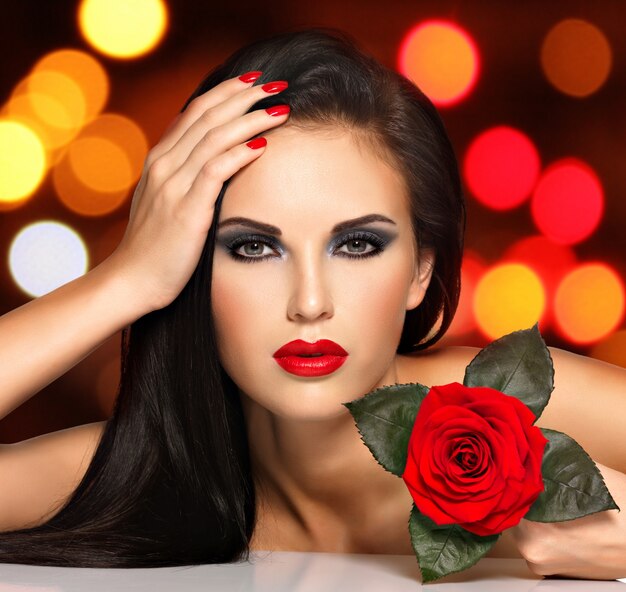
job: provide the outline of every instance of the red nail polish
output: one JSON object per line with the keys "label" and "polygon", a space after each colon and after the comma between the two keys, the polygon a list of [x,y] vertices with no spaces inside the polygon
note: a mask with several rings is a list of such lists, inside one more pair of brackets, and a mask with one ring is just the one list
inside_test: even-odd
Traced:
{"label": "red nail polish", "polygon": [[257,80],[262,74],[262,72],[260,71],[251,71],[239,76],[239,80],[246,83],[253,82]]}
{"label": "red nail polish", "polygon": [[264,110],[271,116],[278,116],[286,114],[290,112],[290,108],[289,105],[283,104],[269,107]]}
{"label": "red nail polish", "polygon": [[288,83],[285,81],[272,81],[261,86],[263,90],[268,93],[276,93],[282,91],[288,87]]}
{"label": "red nail polish", "polygon": [[246,145],[252,149],[256,149],[264,147],[267,143],[267,139],[263,137],[259,137],[252,140],[246,143]]}

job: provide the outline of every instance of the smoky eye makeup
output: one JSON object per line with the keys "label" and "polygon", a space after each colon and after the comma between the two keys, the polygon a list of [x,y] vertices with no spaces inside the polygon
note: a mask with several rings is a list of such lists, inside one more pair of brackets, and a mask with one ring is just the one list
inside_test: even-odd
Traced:
{"label": "smoky eye makeup", "polygon": [[[225,233],[224,236],[219,236],[216,241],[219,246],[232,258],[238,261],[250,262],[254,262],[277,256],[274,254],[268,255],[266,247],[275,252],[282,254],[282,250],[278,240],[271,236],[254,233],[235,233]],[[247,254],[241,252],[244,247],[250,247]]]}
{"label": "smoky eye makeup", "polygon": [[[264,234],[236,231],[232,232],[225,232],[219,235],[216,242],[232,259],[243,262],[252,263],[282,256],[285,251],[279,240],[272,236]],[[331,240],[329,246],[329,254],[350,259],[364,259],[375,256],[380,255],[396,237],[398,233],[385,231],[381,229],[364,229],[354,228],[349,231],[341,233]]]}

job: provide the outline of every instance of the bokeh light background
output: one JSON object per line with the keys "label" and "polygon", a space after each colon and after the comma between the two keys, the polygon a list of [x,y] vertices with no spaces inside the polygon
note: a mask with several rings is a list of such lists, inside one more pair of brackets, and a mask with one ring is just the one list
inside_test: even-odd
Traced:
{"label": "bokeh light background", "polygon": [[[467,201],[468,217],[460,309],[447,335],[436,345],[486,345],[490,340],[537,323],[548,344],[626,367],[625,285],[626,281],[626,39],[622,33],[626,10],[619,0],[597,3],[539,2],[517,3],[424,1],[420,3],[323,0],[313,4],[240,2],[221,3],[163,0],[57,0],[52,3],[29,0],[3,4],[0,26],[0,195],[1,315],[95,268],[112,252],[124,233],[132,195],[146,155],[203,76],[236,48],[259,37],[302,26],[330,26],[348,31],[368,52],[417,83],[439,108],[457,153]],[[119,333],[0,422],[0,441],[6,442],[109,417],[119,379]]]}

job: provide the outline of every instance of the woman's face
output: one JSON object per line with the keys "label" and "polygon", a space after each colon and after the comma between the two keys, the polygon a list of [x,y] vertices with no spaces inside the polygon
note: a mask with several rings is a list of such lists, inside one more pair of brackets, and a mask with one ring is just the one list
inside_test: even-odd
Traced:
{"label": "woman's face", "polygon": [[[340,403],[350,401],[389,381],[406,311],[420,305],[429,281],[432,261],[423,257],[418,270],[408,202],[400,175],[367,148],[358,146],[348,131],[304,131],[284,125],[265,134],[269,141],[264,154],[238,172],[231,180],[222,202],[214,258],[211,296],[221,364],[246,397],[280,417],[298,419],[325,419],[349,412]],[[312,343],[324,338],[336,342],[349,354],[337,370],[321,376],[300,376],[287,371],[272,356],[281,346],[297,338]],[[388,219],[356,224],[335,232],[334,226],[373,214]],[[277,228],[273,233],[240,223],[228,224],[231,218],[245,218]]]}

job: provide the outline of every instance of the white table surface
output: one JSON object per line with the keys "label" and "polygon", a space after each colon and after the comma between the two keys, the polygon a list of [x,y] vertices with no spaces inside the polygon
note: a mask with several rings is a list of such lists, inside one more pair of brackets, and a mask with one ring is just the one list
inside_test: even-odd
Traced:
{"label": "white table surface", "polygon": [[[111,569],[69,568],[10,564],[0,564],[0,592],[68,592],[72,591],[104,592],[143,591],[158,592],[162,591],[175,592],[197,591],[242,592],[324,592],[328,591],[389,592],[415,591],[422,588],[415,556],[286,552],[253,552],[249,563],[154,568],[150,569]],[[553,578],[543,578],[532,573],[522,559],[484,558],[469,569],[423,586],[426,590],[465,592],[513,592],[567,590],[578,592],[626,592],[626,580],[603,581]]]}

